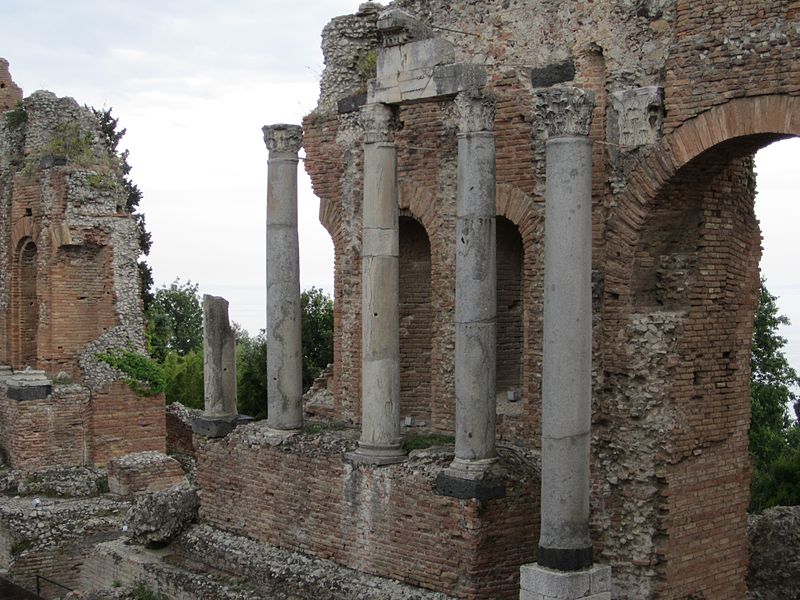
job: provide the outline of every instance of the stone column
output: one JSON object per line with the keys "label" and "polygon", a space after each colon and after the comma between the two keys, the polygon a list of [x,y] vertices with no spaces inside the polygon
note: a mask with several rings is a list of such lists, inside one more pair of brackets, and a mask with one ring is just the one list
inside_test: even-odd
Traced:
{"label": "stone column", "polygon": [[275,430],[288,431],[301,430],[303,423],[302,390],[302,360],[299,271],[299,253],[297,223],[297,176],[298,152],[302,145],[303,137],[302,126],[279,124],[263,127],[264,139],[269,152],[267,211],[267,274],[267,328],[268,426]]}
{"label": "stone column", "polygon": [[204,412],[207,417],[229,417],[237,415],[236,349],[235,336],[229,321],[229,302],[223,298],[209,295],[203,295],[203,327],[204,337],[203,341],[204,359]]}
{"label": "stone column", "polygon": [[236,354],[235,335],[230,325],[227,299],[204,294],[203,299],[204,405],[204,413],[193,420],[193,431],[208,437],[221,437],[231,432],[238,420],[236,377]]}
{"label": "stone column", "polygon": [[545,252],[542,396],[542,466],[541,529],[538,564],[522,566],[520,600],[539,600],[552,598],[610,600],[610,567],[592,566],[592,545],[589,533],[591,390],[591,248],[592,244],[591,141],[588,137],[594,103],[591,93],[578,88],[564,87],[545,90],[537,96],[537,118],[547,129],[546,164]]}
{"label": "stone column", "polygon": [[355,462],[380,465],[400,462],[405,458],[401,448],[399,392],[399,240],[396,171],[396,151],[391,132],[392,109],[385,104],[369,104],[362,109],[361,119],[365,129],[364,150],[364,180],[362,258],[362,430],[358,449],[348,456]]}
{"label": "stone column", "polygon": [[469,479],[482,479],[491,463],[495,461],[496,391],[496,228],[494,100],[475,90],[458,93],[455,101],[460,114],[460,129],[458,143],[456,254],[455,325],[455,381],[456,403],[455,459],[446,472],[451,476]]}

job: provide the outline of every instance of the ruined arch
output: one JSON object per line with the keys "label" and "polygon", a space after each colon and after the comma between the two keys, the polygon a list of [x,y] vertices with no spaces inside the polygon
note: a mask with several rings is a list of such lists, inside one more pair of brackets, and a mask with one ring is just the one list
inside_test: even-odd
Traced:
{"label": "ruined arch", "polygon": [[399,296],[400,338],[400,404],[401,418],[410,417],[419,424],[431,425],[431,363],[433,310],[431,300],[431,245],[427,233],[421,223],[410,215],[410,211],[402,209],[399,219],[399,266],[400,288]]}
{"label": "ruined arch", "polygon": [[506,217],[498,216],[496,221],[497,299],[497,322],[496,387],[498,394],[519,394],[522,383],[523,326],[523,260],[524,251],[522,238],[517,227]]}
{"label": "ruined arch", "polygon": [[37,364],[37,343],[39,319],[39,303],[37,293],[37,270],[38,250],[35,242],[31,237],[25,236],[17,243],[12,270],[12,300],[11,333],[10,337],[12,364],[15,368],[20,369],[30,366],[35,368]]}
{"label": "ruined arch", "polygon": [[[604,499],[619,516],[622,530],[635,530],[635,519],[656,522],[665,535],[654,536],[641,548],[658,566],[654,589],[681,596],[703,590],[714,598],[723,588],[719,582],[697,582],[690,575],[701,561],[708,572],[726,573],[725,593],[737,597],[745,592],[744,575],[748,558],[746,536],[750,467],[747,449],[750,416],[749,369],[753,316],[757,304],[760,231],[753,210],[755,191],[752,154],[773,141],[800,134],[800,99],[784,95],[731,100],[698,116],[666,136],[657,150],[638,160],[608,226],[608,257],[604,296],[604,381],[607,393],[601,402],[604,420],[635,423],[637,430],[626,442],[610,444],[617,465],[636,463],[640,467]],[[628,563],[615,573],[622,588],[643,589],[644,572],[635,566],[634,557],[620,554],[614,558]],[[604,547],[624,553],[624,543],[611,530],[605,534]]]}

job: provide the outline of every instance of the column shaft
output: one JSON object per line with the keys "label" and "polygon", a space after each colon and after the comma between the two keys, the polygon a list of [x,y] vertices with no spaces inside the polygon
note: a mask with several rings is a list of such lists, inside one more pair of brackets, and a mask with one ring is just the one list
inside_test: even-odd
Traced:
{"label": "column shaft", "polygon": [[580,569],[592,563],[589,525],[591,393],[591,240],[591,142],[586,136],[563,136],[548,139],[546,148],[545,292],[544,297],[544,332],[542,398],[542,467],[541,528],[539,564],[562,570]]}
{"label": "column shaft", "polygon": [[204,294],[203,299],[203,325],[204,337],[203,341],[204,359],[204,413],[206,417],[229,417],[237,415],[236,349],[235,336],[229,321],[228,301],[223,298]]}
{"label": "column shaft", "polygon": [[455,361],[456,429],[455,460],[450,470],[479,475],[495,457],[496,397],[496,211],[495,188],[495,137],[493,131],[459,133],[458,145],[455,319]]}
{"label": "column shaft", "polygon": [[303,423],[302,390],[302,360],[298,233],[297,228],[297,177],[298,151],[302,142],[302,128],[292,125],[278,125],[264,128],[265,140],[270,151],[268,177],[266,256],[267,260],[267,329],[268,424],[271,428],[281,430],[296,430],[301,428]]}
{"label": "column shaft", "polygon": [[362,256],[362,431],[356,458],[374,464],[397,462],[404,458],[400,445],[399,352],[399,239],[396,176],[396,150],[394,144],[386,141],[368,141],[364,146],[364,190]]}

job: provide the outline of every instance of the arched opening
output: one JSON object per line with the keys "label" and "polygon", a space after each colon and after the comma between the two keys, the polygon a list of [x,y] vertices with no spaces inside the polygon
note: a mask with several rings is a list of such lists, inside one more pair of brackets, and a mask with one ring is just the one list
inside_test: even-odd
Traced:
{"label": "arched opening", "polygon": [[429,238],[423,226],[411,216],[399,216],[400,339],[400,390],[401,418],[411,417],[413,425],[431,426],[431,360],[432,332],[431,280],[431,254]]}
{"label": "arched opening", "polygon": [[[756,133],[719,142],[690,159],[662,186],[650,204],[641,227],[632,262],[631,305],[625,336],[628,359],[627,372],[614,401],[612,415],[637,425],[614,442],[623,465],[627,451],[638,465],[638,472],[624,483],[626,492],[619,495],[617,509],[624,523],[664,522],[666,535],[652,538],[646,552],[664,558],[653,586],[684,597],[696,594],[744,596],[744,575],[748,558],[746,536],[751,466],[748,451],[748,429],[750,422],[750,359],[754,315],[758,300],[761,233],[753,208],[756,188],[753,153],[782,136]],[[622,566],[616,573],[621,587],[641,588],[644,574],[635,567]],[[725,583],[692,580],[687,575],[700,561],[708,572],[729,573]],[[620,550],[630,541],[618,540]]]}
{"label": "arched opening", "polygon": [[31,238],[25,238],[18,245],[14,267],[15,271],[13,281],[12,348],[13,366],[18,369],[37,366],[37,341],[39,318],[39,307],[37,295],[37,247]]}
{"label": "arched opening", "polygon": [[497,300],[496,388],[500,400],[518,401],[521,391],[521,380],[523,345],[523,244],[521,235],[516,225],[505,217],[498,216],[496,222]]}

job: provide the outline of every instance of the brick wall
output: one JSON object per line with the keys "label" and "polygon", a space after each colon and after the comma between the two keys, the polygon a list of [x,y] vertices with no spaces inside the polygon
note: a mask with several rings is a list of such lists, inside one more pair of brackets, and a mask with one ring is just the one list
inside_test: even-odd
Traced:
{"label": "brick wall", "polygon": [[430,244],[423,226],[412,218],[401,216],[399,220],[400,234],[399,263],[400,295],[400,406],[401,419],[408,416],[429,425],[431,417],[431,322],[432,318],[431,301],[431,261]]}
{"label": "brick wall", "polygon": [[258,440],[258,426],[246,426],[222,440],[197,440],[197,479],[201,492],[200,520],[213,526],[283,548],[305,552],[355,569],[466,598],[516,598],[518,594],[518,566],[531,560],[538,536],[538,482],[531,474],[509,478],[506,498],[482,503],[475,500],[459,500],[433,494],[433,478],[448,460],[432,469],[429,461],[377,468],[354,467],[342,461],[342,446],[328,442],[304,438],[275,447]]}

